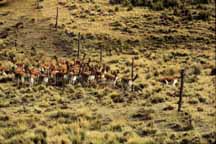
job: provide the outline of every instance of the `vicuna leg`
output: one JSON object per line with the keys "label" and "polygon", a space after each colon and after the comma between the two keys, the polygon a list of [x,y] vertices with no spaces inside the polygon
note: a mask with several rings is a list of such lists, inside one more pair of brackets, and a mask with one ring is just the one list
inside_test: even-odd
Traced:
{"label": "vicuna leg", "polygon": [[32,77],[30,77],[30,86],[31,88],[34,84],[34,78]]}
{"label": "vicuna leg", "polygon": [[174,80],[172,85],[175,87],[178,81],[179,80],[175,79]]}
{"label": "vicuna leg", "polygon": [[165,80],[165,84],[168,85],[169,85],[169,84],[168,80]]}

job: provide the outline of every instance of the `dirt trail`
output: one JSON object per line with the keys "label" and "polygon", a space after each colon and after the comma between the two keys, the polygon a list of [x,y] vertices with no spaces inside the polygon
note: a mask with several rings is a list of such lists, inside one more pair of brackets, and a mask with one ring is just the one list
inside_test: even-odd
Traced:
{"label": "dirt trail", "polygon": [[[3,26],[0,26],[0,30],[4,29],[10,34],[7,36],[8,46],[6,47],[11,47],[16,46],[19,50],[31,53],[39,53],[53,55],[58,55],[65,54],[56,44],[60,38],[59,33],[53,27],[55,22],[56,6],[57,5],[55,1],[47,2],[42,2],[42,6],[45,8],[40,9],[36,9],[35,1],[31,0],[32,1],[25,2],[22,0],[12,2],[0,10],[0,14],[5,15],[1,19],[3,22]],[[18,29],[14,28],[14,26],[19,23],[22,23],[22,27]],[[59,19],[59,25],[61,24],[62,18],[67,17],[62,15]],[[64,9],[60,6],[61,11]]]}

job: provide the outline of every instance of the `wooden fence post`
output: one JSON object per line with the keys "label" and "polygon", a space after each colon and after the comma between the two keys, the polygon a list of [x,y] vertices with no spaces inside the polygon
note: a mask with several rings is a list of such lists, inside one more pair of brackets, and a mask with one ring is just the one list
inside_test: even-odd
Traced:
{"label": "wooden fence post", "polygon": [[39,9],[40,7],[40,1],[38,0],[36,0],[36,9]]}
{"label": "wooden fence post", "polygon": [[134,57],[132,57],[132,61],[131,70],[131,82],[132,80],[131,90],[133,93],[134,89],[133,85],[134,73]]}
{"label": "wooden fence post", "polygon": [[103,49],[101,44],[100,51],[100,63],[102,63],[102,61],[103,57],[102,59],[103,53]]}
{"label": "wooden fence post", "polygon": [[56,20],[55,27],[57,31],[58,28],[58,23],[59,11],[58,7],[57,5],[56,14]]}
{"label": "wooden fence post", "polygon": [[180,83],[180,88],[179,97],[178,108],[178,112],[180,112],[181,111],[182,103],[183,90],[184,84],[184,78],[185,72],[183,68],[180,73],[180,80],[181,78]]}
{"label": "wooden fence post", "polygon": [[80,54],[81,42],[81,37],[80,39],[81,36],[79,32],[78,34],[78,45],[77,58],[79,59]]}
{"label": "wooden fence post", "polygon": [[15,38],[16,36],[15,43],[15,48],[17,45],[18,36],[19,30],[19,26],[23,24],[21,23],[17,23],[15,27]]}
{"label": "wooden fence post", "polygon": [[15,36],[16,38],[14,42],[14,46],[16,47],[17,45],[18,33],[18,28],[16,28],[15,31]]}

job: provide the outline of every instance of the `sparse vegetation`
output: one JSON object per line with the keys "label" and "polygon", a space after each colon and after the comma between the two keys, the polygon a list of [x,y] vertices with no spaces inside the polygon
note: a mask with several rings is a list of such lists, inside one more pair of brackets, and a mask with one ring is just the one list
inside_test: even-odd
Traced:
{"label": "sparse vegetation", "polygon": [[[110,0],[111,4],[107,1],[101,0],[59,0],[59,18],[58,31],[54,28],[56,13],[56,1],[52,0],[40,1],[41,9],[35,9],[35,0],[27,1],[14,1],[0,7],[0,144],[26,144],[30,143],[39,144],[117,144],[123,143],[134,144],[211,144],[215,143],[215,73],[215,57],[214,53],[215,45],[215,1],[209,0],[191,0],[187,1],[177,0]],[[116,86],[101,83],[96,85],[69,84],[64,87],[42,84],[38,84],[31,87],[27,86],[17,87],[13,81],[13,75],[5,75],[1,69],[6,68],[14,70],[14,63],[24,63],[37,68],[40,63],[54,61],[55,57],[73,62],[77,56],[77,34],[81,32],[81,41],[80,58],[86,53],[86,61],[90,58],[93,65],[99,64],[101,46],[103,51],[103,63],[107,64],[112,71],[120,70]],[[169,84],[159,82],[161,78],[179,77],[181,68],[185,68],[185,75],[182,111],[177,113],[177,105],[180,85],[179,80],[175,87]],[[139,76],[134,83],[134,93],[127,86],[123,89],[121,78],[131,78],[131,57],[135,57],[134,74]]]}

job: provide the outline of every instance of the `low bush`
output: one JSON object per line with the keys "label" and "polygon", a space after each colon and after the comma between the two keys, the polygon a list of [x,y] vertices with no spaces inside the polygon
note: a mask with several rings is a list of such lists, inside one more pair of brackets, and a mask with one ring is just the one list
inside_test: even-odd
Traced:
{"label": "low bush", "polygon": [[200,75],[201,73],[201,66],[199,65],[192,65],[190,72],[191,70],[191,74],[196,75]]}
{"label": "low bush", "polygon": [[198,20],[202,20],[206,21],[209,20],[209,19],[211,15],[212,14],[208,11],[200,11],[198,14],[193,17],[193,19]]}
{"label": "low bush", "polygon": [[[129,7],[135,6],[139,6],[148,7],[154,10],[161,10],[169,8],[174,8],[172,9],[178,8],[182,8],[186,5],[194,5],[209,4],[214,2],[211,0],[191,0],[183,2],[184,1],[178,0],[109,0],[109,3],[112,4],[123,4],[125,6],[131,6]],[[203,14],[202,12],[201,15]]]}
{"label": "low bush", "polygon": [[153,10],[157,10],[157,11],[165,9],[164,8],[164,6],[162,1],[158,1],[150,5],[150,9],[151,7]]}
{"label": "low bush", "polygon": [[208,4],[212,1],[210,0],[192,0],[191,3],[194,4]]}
{"label": "low bush", "polygon": [[151,101],[152,104],[156,104],[165,102],[165,98],[161,96],[156,96],[152,98]]}
{"label": "low bush", "polygon": [[170,8],[179,7],[181,3],[181,1],[179,0],[110,0],[110,3],[113,4],[123,4],[125,6],[131,6],[129,5],[138,6],[142,6],[149,7],[155,10],[163,10],[165,8]]}

